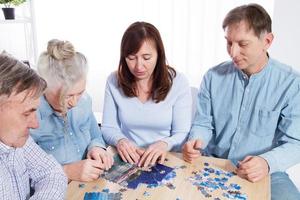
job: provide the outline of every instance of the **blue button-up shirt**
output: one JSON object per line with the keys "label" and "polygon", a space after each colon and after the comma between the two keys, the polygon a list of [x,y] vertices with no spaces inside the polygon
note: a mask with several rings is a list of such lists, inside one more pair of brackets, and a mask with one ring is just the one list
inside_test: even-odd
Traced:
{"label": "blue button-up shirt", "polygon": [[248,155],[258,155],[264,158],[268,162],[270,169],[270,173],[277,171],[283,171],[300,161],[300,78],[290,67],[270,58],[268,62],[262,71],[249,77],[241,71],[234,67],[232,62],[223,63],[209,70],[204,77],[200,89],[198,96],[198,111],[190,133],[190,139],[201,139],[204,143],[205,152],[216,157],[231,159],[235,163]]}
{"label": "blue button-up shirt", "polygon": [[48,153],[53,155],[57,159],[60,164],[66,164],[81,160],[85,158],[87,151],[96,146],[105,148],[105,144],[103,140],[102,135],[92,111],[92,105],[91,98],[85,93],[80,99],[77,105],[67,112],[67,120],[65,120],[54,111],[44,97],[41,97],[41,102],[38,110],[39,128],[30,130],[33,138],[40,147]]}

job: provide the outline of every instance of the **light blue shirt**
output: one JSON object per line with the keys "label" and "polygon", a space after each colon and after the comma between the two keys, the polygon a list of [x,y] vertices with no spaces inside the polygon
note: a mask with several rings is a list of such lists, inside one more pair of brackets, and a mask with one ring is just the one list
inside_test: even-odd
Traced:
{"label": "light blue shirt", "polygon": [[108,78],[106,86],[104,107],[102,129],[104,137],[107,143],[115,146],[120,139],[127,138],[141,147],[146,147],[151,144],[160,140],[161,140],[167,143],[170,151],[171,148],[178,149],[187,136],[191,125],[191,106],[192,108],[191,91],[187,79],[179,72],[173,80],[173,84],[168,94],[164,100],[158,103],[151,100],[149,100],[143,103],[136,97],[126,97],[118,86],[116,73],[112,73]]}
{"label": "light blue shirt", "polygon": [[66,164],[85,159],[87,151],[96,146],[105,148],[105,144],[103,140],[102,135],[92,111],[92,104],[91,99],[85,92],[78,102],[78,104],[67,112],[67,128],[65,128],[63,118],[57,114],[54,111],[46,100],[44,96],[41,99],[40,105],[38,110],[39,128],[31,130],[31,134],[36,143],[49,154],[51,154],[57,159],[60,164]]}
{"label": "light blue shirt", "polygon": [[300,162],[300,78],[290,67],[270,58],[266,66],[258,73],[250,76],[250,79],[241,71],[235,68],[232,62],[223,63],[209,70],[204,77],[200,89],[198,96],[198,111],[190,133],[190,139],[201,139],[204,143],[204,147],[207,153],[220,158],[226,158],[230,159],[235,163],[248,155],[258,155],[264,158],[268,162],[270,169],[270,173],[277,171],[284,171],[289,167]]}

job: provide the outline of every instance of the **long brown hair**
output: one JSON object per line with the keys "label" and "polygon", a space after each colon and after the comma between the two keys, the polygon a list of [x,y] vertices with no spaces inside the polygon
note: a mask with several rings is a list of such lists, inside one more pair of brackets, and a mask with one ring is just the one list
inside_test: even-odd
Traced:
{"label": "long brown hair", "polygon": [[158,56],[155,68],[153,72],[152,77],[153,81],[150,93],[151,98],[157,103],[164,100],[170,90],[173,83],[173,80],[176,75],[176,71],[171,67],[167,65],[164,47],[160,34],[156,27],[149,23],[145,22],[135,22],[129,26],[122,37],[121,46],[119,65],[118,72],[118,84],[119,86],[127,97],[136,97],[137,95],[135,77],[130,71],[125,60],[128,55],[134,54],[138,52],[142,45],[144,41],[149,40],[155,43]]}

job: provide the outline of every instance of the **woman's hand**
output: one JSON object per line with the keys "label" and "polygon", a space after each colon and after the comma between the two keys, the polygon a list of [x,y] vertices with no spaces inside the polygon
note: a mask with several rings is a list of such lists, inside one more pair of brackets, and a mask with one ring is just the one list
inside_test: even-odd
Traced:
{"label": "woman's hand", "polygon": [[107,151],[100,147],[93,147],[92,150],[91,148],[87,154],[87,158],[90,159],[100,161],[104,166],[105,170],[107,170],[111,168],[113,164],[113,156],[107,152]]}
{"label": "woman's hand", "polygon": [[118,152],[124,162],[128,162],[131,164],[137,164],[140,159],[139,150],[137,146],[132,142],[125,138],[119,140],[116,146]]}
{"label": "woman's hand", "polygon": [[69,180],[82,181],[86,182],[95,180],[99,178],[100,174],[102,174],[104,169],[104,165],[100,162],[95,160],[87,159],[83,160],[81,160],[73,163],[67,164],[63,166],[64,171],[67,176]]}
{"label": "woman's hand", "polygon": [[157,161],[161,164],[165,161],[168,145],[167,143],[162,141],[158,141],[158,142],[152,144],[146,149],[141,158],[138,164],[139,167],[147,167],[150,165],[154,166]]}

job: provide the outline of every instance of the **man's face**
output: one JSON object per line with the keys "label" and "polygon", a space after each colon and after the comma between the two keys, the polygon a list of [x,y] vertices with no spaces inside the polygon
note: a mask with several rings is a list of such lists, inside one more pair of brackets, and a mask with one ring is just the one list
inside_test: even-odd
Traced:
{"label": "man's face", "polygon": [[267,54],[267,50],[271,44],[273,37],[272,33],[264,33],[259,37],[256,36],[253,30],[248,28],[248,24],[244,21],[229,25],[225,30],[225,38],[227,41],[227,50],[235,65],[238,69],[242,70],[249,75],[259,72],[263,67],[266,63],[268,59]]}
{"label": "man's face", "polygon": [[36,114],[36,111],[39,105],[39,98],[34,98],[29,95],[24,99],[28,91],[25,91],[18,94],[13,94],[8,98],[4,97],[0,98],[0,138],[1,142],[9,146],[17,148],[18,147],[22,147],[26,142],[29,136],[29,128],[38,128],[38,122]]}

